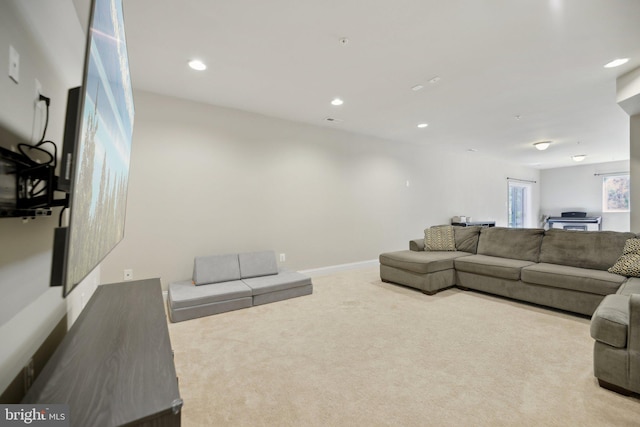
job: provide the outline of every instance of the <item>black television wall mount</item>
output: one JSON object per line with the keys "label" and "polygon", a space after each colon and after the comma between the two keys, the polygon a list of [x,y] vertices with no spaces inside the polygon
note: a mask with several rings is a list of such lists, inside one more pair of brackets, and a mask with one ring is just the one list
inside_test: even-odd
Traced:
{"label": "black television wall mount", "polygon": [[53,166],[46,164],[37,164],[22,154],[0,147],[0,217],[26,217],[51,216],[51,207],[68,205],[67,195],[64,199],[55,199],[54,195],[57,185]]}

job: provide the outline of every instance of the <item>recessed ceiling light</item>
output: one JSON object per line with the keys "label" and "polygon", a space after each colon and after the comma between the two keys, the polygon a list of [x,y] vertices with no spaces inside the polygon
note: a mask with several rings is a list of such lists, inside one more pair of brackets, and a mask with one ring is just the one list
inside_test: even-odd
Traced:
{"label": "recessed ceiling light", "polygon": [[576,162],[580,162],[586,159],[586,155],[582,154],[580,155],[576,155],[572,156],[572,159]]}
{"label": "recessed ceiling light", "polygon": [[335,106],[339,106],[343,104],[345,102],[342,99],[338,98],[334,98],[331,102],[331,104]]}
{"label": "recessed ceiling light", "polygon": [[414,86],[410,89],[413,91],[419,91],[425,88],[424,87],[424,86],[420,84],[418,84]]}
{"label": "recessed ceiling light", "polygon": [[421,123],[416,126],[419,128],[424,128],[428,127],[428,124],[426,123]]}
{"label": "recessed ceiling light", "polygon": [[620,66],[628,62],[629,60],[629,58],[618,58],[604,65],[605,68],[612,68]]}
{"label": "recessed ceiling light", "polygon": [[442,79],[438,76],[435,76],[429,80],[430,85],[431,84],[434,84],[440,81]]}
{"label": "recessed ceiling light", "polygon": [[200,71],[206,70],[207,66],[201,61],[195,59],[188,62],[189,67],[195,70]]}
{"label": "recessed ceiling light", "polygon": [[478,152],[478,150],[474,148],[470,148],[465,151],[469,152]]}
{"label": "recessed ceiling light", "polygon": [[550,146],[551,142],[552,141],[542,141],[533,144],[536,149],[541,151],[545,150]]}

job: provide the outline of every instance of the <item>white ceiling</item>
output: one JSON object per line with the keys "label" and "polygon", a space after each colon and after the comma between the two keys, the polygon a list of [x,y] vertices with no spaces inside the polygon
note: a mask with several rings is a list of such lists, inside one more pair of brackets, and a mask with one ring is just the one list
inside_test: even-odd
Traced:
{"label": "white ceiling", "polygon": [[[629,159],[629,117],[616,103],[616,78],[640,65],[640,1],[636,0],[210,0],[125,0],[125,19],[133,84],[135,88],[296,121],[370,135],[401,143],[446,145],[461,152],[472,149],[487,155],[542,169],[574,165],[570,155],[588,154],[584,164]],[[602,65],[618,57],[631,57],[630,63],[615,69],[605,69]],[[188,69],[187,60],[198,57],[209,65],[205,72]],[[553,143],[545,153],[533,149],[533,142],[552,139]],[[329,105],[334,96],[345,100],[341,107]],[[430,124],[425,130],[415,127],[421,121]],[[420,92],[411,90],[417,83],[425,86]],[[339,42],[341,37],[350,39],[346,46]],[[344,121],[329,123],[327,116]],[[435,76],[441,77],[437,83],[428,83]]]}

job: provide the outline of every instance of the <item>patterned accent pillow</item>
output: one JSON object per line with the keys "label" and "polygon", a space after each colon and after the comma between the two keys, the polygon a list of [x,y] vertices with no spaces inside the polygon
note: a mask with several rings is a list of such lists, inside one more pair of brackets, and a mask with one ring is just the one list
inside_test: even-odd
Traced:
{"label": "patterned accent pillow", "polygon": [[627,240],[626,240],[623,253],[618,260],[612,267],[608,269],[609,272],[631,277],[640,277],[640,239],[636,238],[632,238]]}
{"label": "patterned accent pillow", "polygon": [[454,230],[452,226],[448,225],[444,225],[442,226],[434,226],[424,230],[425,234],[425,251],[456,251],[455,243]]}

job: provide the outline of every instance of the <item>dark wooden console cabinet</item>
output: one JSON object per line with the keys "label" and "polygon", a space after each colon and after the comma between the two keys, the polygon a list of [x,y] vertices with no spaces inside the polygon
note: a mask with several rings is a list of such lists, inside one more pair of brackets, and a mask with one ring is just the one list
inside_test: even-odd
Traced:
{"label": "dark wooden console cabinet", "polygon": [[180,397],[159,278],[99,286],[90,300],[25,397],[22,403],[69,404],[70,425],[79,427],[122,426],[180,426],[182,401]]}

